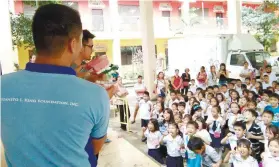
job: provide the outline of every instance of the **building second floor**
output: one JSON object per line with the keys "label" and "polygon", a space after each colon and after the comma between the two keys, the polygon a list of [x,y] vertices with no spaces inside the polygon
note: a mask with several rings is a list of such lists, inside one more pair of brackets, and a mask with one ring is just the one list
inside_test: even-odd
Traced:
{"label": "building second floor", "polygon": [[[183,18],[181,9],[184,2],[183,0],[153,0],[153,20],[155,37],[160,38],[166,38],[178,35],[184,32],[185,30],[193,32],[213,33],[228,32],[228,21],[227,0],[190,0],[189,21],[188,25]],[[139,0],[82,0],[63,0],[62,3],[71,7],[79,11],[84,28],[90,30],[96,34],[98,38],[105,39],[112,39],[117,31],[120,38],[128,39],[131,38],[139,38],[141,33],[140,9]],[[36,11],[36,6],[32,6],[26,3],[22,0],[16,0],[14,3],[14,8],[15,14],[24,13],[25,16],[32,17]],[[245,6],[256,7],[260,4],[261,0],[244,0],[242,4]],[[115,7],[111,5],[117,1],[117,12],[112,12]],[[117,29],[115,32],[115,26]]]}

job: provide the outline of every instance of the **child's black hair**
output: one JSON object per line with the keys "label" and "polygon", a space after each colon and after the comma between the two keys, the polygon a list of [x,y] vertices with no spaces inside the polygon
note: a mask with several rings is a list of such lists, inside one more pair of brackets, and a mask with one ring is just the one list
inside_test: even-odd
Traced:
{"label": "child's black hair", "polygon": [[207,129],[207,125],[204,119],[200,117],[196,119],[196,123],[198,121],[202,123],[202,129]]}
{"label": "child's black hair", "polygon": [[149,123],[152,123],[154,126],[154,131],[159,131],[159,124],[157,119],[150,119]]}
{"label": "child's black hair", "polygon": [[247,96],[249,94],[249,90],[247,89],[245,89],[242,91],[244,95],[246,92]]}
{"label": "child's black hair", "polygon": [[183,97],[185,102],[188,102],[188,96],[184,95]]}
{"label": "child's black hair", "polygon": [[197,90],[195,91],[202,91],[203,89],[199,87],[195,89]]}
{"label": "child's black hair", "polygon": [[279,95],[275,93],[272,93],[270,96],[270,98],[275,98],[279,100]]}
{"label": "child's black hair", "polygon": [[178,103],[173,103],[172,106],[175,105],[177,107],[178,107]]}
{"label": "child's black hair", "polygon": [[241,84],[241,89],[243,90],[247,89],[247,85],[245,84]]}
{"label": "child's black hair", "polygon": [[171,91],[170,94],[174,94],[177,95],[177,92],[175,91]]}
{"label": "child's black hair", "polygon": [[186,127],[189,125],[193,125],[197,130],[199,127],[199,126],[197,122],[191,120],[187,123]]}
{"label": "child's black hair", "polygon": [[251,103],[255,105],[256,108],[257,106],[257,102],[255,101],[250,101],[252,100],[248,101],[249,102],[247,104]]}
{"label": "child's black hair", "polygon": [[258,113],[253,109],[246,109],[245,112],[250,112],[251,113],[253,117],[257,118],[258,117]]}
{"label": "child's black hair", "polygon": [[143,91],[145,92],[143,93],[149,97],[150,95],[148,91]]}
{"label": "child's black hair", "polygon": [[252,148],[251,140],[250,142],[248,139],[242,138],[243,139],[239,139],[237,142],[237,147],[240,147],[241,145],[245,145],[247,149],[248,147],[248,150],[251,150]]}
{"label": "child's black hair", "polygon": [[179,101],[178,106],[181,106],[185,108],[186,104],[185,102],[180,102]]}
{"label": "child's black hair", "polygon": [[277,126],[270,124],[272,125],[268,125],[266,128],[266,131],[268,128],[270,132],[271,131],[274,136],[274,138],[278,138],[279,136],[279,131],[278,127],[275,127]]}
{"label": "child's black hair", "polygon": [[232,89],[231,92],[230,97],[232,93],[236,93],[237,95],[237,99],[236,97],[237,102],[239,102],[240,96],[238,92],[239,91],[237,91],[234,89]]}
{"label": "child's black hair", "polygon": [[[170,123],[174,123],[175,121],[174,120],[174,116],[172,110],[168,108],[165,108],[164,112],[166,112],[170,114],[169,124]],[[165,123],[166,122],[164,118],[163,123]]]}
{"label": "child's black hair", "polygon": [[183,137],[183,135],[181,131],[180,132],[178,124],[174,123],[172,123],[168,125],[171,126],[171,125],[176,127],[177,131],[179,132],[176,134],[182,137]]}
{"label": "child's black hair", "polygon": [[218,88],[219,90],[219,86],[218,85],[214,85],[213,88],[213,89]]}
{"label": "child's black hair", "polygon": [[217,93],[216,95],[216,99],[218,95],[219,97],[219,94],[222,98],[222,101],[226,100],[225,99],[224,95],[221,93]]}
{"label": "child's black hair", "polygon": [[226,84],[222,84],[221,87],[226,87],[227,89],[227,85]]}
{"label": "child's black hair", "polygon": [[245,132],[246,128],[246,124],[245,123],[241,121],[238,121],[234,123],[233,127],[239,127],[243,129]]}
{"label": "child's black hair", "polygon": [[191,109],[191,111],[190,115],[192,116],[196,113],[195,112],[202,109],[200,105],[193,105]]}
{"label": "child's black hair", "polygon": [[197,137],[191,137],[187,145],[188,148],[194,152],[197,150],[201,150],[205,145],[202,139]]}
{"label": "child's black hair", "polygon": [[272,116],[272,120],[274,117],[274,113],[272,111],[268,110],[264,110],[262,114],[263,117],[263,114],[268,114]]}
{"label": "child's black hair", "polygon": [[213,98],[216,102],[217,103],[216,106],[219,106],[219,102],[217,98],[218,97],[214,97],[210,99],[210,104],[211,106],[211,101]]}
{"label": "child's black hair", "polygon": [[216,108],[219,115],[221,112],[221,107],[218,105],[214,106],[213,105],[212,109],[215,108]]}
{"label": "child's black hair", "polygon": [[251,81],[250,77],[246,77],[248,78],[245,78],[245,82],[247,80]]}
{"label": "child's black hair", "polygon": [[253,91],[249,91],[248,95],[250,92],[253,96],[252,95],[252,99],[249,100],[254,101],[256,101],[258,97],[256,93]]}
{"label": "child's black hair", "polygon": [[208,93],[207,96],[210,96],[210,94],[213,98],[214,96],[214,94],[212,93]]}
{"label": "child's black hair", "polygon": [[272,93],[272,91],[265,89],[264,88],[262,95],[264,94],[268,95],[269,98]]}
{"label": "child's black hair", "polygon": [[209,89],[213,89],[213,86],[209,86],[208,85],[207,90]]}

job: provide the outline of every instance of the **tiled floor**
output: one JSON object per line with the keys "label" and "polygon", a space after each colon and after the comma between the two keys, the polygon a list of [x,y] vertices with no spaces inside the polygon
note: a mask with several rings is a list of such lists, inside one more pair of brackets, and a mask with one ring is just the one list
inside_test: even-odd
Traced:
{"label": "tiled floor", "polygon": [[160,165],[159,165],[152,160],[146,155],[139,150],[127,141],[121,136],[119,136],[119,133],[110,129],[109,128],[108,135],[109,139],[113,141],[109,144],[105,144],[99,156],[98,167],[160,167]]}

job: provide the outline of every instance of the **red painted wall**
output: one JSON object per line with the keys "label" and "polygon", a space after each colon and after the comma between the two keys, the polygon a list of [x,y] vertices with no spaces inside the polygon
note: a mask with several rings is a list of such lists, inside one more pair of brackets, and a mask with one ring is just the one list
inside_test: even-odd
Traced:
{"label": "red painted wall", "polygon": [[[153,0],[154,14],[154,16],[160,16],[162,15],[160,10],[159,9],[159,4],[162,3],[170,3],[172,7],[171,16],[171,17],[175,17],[179,15],[179,7],[180,9],[182,3],[178,0]],[[211,17],[215,17],[215,12],[214,14],[213,9],[215,5],[222,6],[223,6],[224,10],[225,10],[224,17],[228,16],[227,15],[226,10],[227,12],[227,3],[225,2],[221,2],[215,1],[217,2],[204,2],[204,8],[208,8],[209,10],[208,16]],[[88,7],[88,3],[87,1],[73,0],[72,1],[78,1],[79,11],[82,15],[87,14],[91,14],[91,10]],[[139,6],[139,0],[118,0],[118,4],[121,5],[132,5]],[[23,12],[23,2],[18,0],[14,2],[15,6],[15,13],[18,14]],[[190,7],[201,8],[202,8],[202,1],[198,1],[194,3],[190,3]],[[260,5],[255,4],[249,4],[245,3],[247,4],[243,4],[243,6],[248,6],[254,8]],[[107,0],[103,0],[104,4],[108,7],[109,5],[109,1]]]}

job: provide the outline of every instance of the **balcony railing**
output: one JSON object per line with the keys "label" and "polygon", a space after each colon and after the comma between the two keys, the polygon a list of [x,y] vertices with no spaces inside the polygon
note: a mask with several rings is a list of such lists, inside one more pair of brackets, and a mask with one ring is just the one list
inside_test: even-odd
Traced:
{"label": "balcony railing", "polygon": [[[182,19],[178,17],[154,17],[153,21],[154,23],[154,30],[155,34],[172,33],[181,33],[185,31],[198,32],[202,31],[203,32],[214,32],[227,31],[228,27],[228,25],[227,18],[201,17],[192,18],[188,23]],[[120,16],[119,19],[119,31],[124,33],[127,32],[140,32],[141,29],[140,24],[140,17],[138,16]],[[103,18],[103,16],[97,16],[101,18],[97,20],[96,15],[94,20],[93,21],[92,26],[93,26],[95,31],[97,30],[102,31],[108,31],[103,29],[104,25],[110,23],[105,21],[106,18]]]}

